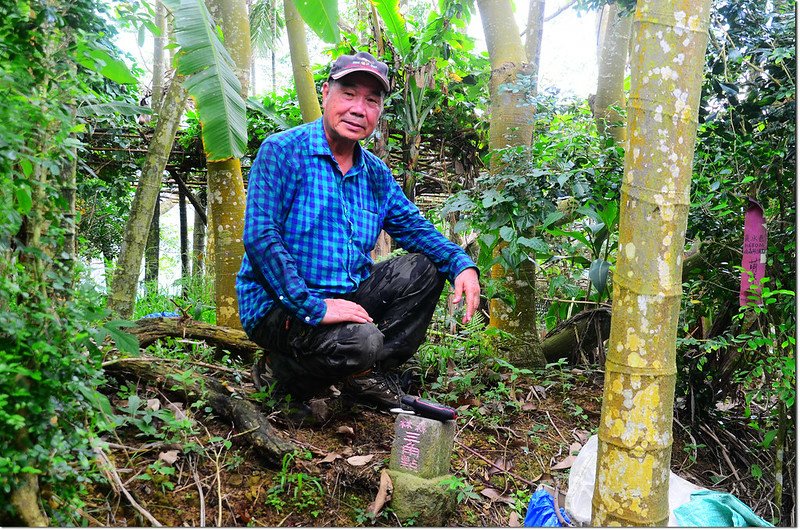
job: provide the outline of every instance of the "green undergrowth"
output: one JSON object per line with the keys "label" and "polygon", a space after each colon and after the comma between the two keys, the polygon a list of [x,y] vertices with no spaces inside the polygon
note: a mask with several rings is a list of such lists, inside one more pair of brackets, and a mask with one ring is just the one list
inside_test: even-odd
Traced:
{"label": "green undergrowth", "polygon": [[171,288],[159,288],[154,284],[146,284],[137,297],[134,309],[134,321],[147,315],[165,312],[176,312],[180,314],[184,313],[196,320],[212,324],[216,324],[216,312],[213,279],[207,276],[185,278],[177,281]]}

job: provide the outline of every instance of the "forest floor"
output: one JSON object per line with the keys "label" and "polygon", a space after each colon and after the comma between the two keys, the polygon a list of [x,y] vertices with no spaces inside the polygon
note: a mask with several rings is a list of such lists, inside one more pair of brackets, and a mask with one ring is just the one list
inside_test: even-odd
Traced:
{"label": "forest floor", "polygon": [[[109,435],[104,436],[108,480],[91,485],[81,514],[91,526],[212,526],[414,526],[415,520],[400,521],[388,505],[374,517],[369,508],[379,489],[381,472],[388,464],[394,433],[394,415],[351,404],[333,407],[333,415],[322,425],[292,424],[283,407],[262,400],[263,411],[282,437],[293,442],[300,450],[284,457],[280,465],[268,465],[236,432],[229,421],[214,417],[207,408],[171,402],[161,390],[145,381],[122,382],[107,389],[112,404],[125,420]],[[478,376],[470,385],[470,374],[450,373],[450,380],[469,383],[458,387],[443,384],[449,377],[428,378],[420,383],[437,390],[426,395],[460,408],[451,466],[458,501],[456,512],[448,519],[448,526],[521,526],[531,494],[539,484],[549,484],[566,493],[571,459],[599,423],[603,376],[601,370],[569,368],[561,365],[540,371],[513,371],[500,374],[493,385],[485,385]],[[749,478],[749,469],[734,469],[710,446],[697,442],[675,423],[672,470],[696,485],[728,491],[725,485],[740,484],[734,494],[762,513],[768,508],[753,505],[764,495],[738,478]],[[221,372],[231,390],[259,398],[246,371],[229,370]]]}

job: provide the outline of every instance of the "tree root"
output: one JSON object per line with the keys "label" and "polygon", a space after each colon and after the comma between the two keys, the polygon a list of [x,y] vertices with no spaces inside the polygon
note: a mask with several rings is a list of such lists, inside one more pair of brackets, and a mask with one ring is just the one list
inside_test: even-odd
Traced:
{"label": "tree root", "polygon": [[272,427],[267,418],[255,404],[234,393],[225,385],[216,379],[196,373],[187,378],[185,374],[164,363],[159,363],[152,358],[142,359],[130,358],[106,367],[106,372],[114,376],[133,377],[144,380],[165,392],[189,403],[202,400],[212,407],[216,414],[232,422],[241,435],[237,438],[252,446],[267,463],[274,466],[280,466],[284,455],[295,450],[297,446],[285,439]]}

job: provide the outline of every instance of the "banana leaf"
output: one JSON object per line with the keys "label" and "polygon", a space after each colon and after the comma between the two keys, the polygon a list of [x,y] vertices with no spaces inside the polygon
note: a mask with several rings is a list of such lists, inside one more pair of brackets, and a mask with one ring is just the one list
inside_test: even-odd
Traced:
{"label": "banana leaf", "polygon": [[338,13],[338,0],[284,0],[287,1],[294,1],[296,7],[301,16],[310,29],[316,33],[323,41],[334,44],[339,40]]}
{"label": "banana leaf", "polygon": [[372,0],[379,14],[386,25],[386,29],[390,36],[391,41],[402,58],[408,58],[411,51],[411,43],[406,26],[406,23],[399,10],[399,0]]}
{"label": "banana leaf", "polygon": [[184,86],[195,101],[202,128],[202,136],[206,156],[209,161],[217,161],[241,157],[245,152],[247,140],[247,127],[245,102],[241,95],[241,85],[234,71],[234,61],[222,43],[217,32],[217,27],[203,0],[164,0],[164,4],[172,11],[175,21],[175,34],[180,50],[176,58],[178,74],[185,76]]}

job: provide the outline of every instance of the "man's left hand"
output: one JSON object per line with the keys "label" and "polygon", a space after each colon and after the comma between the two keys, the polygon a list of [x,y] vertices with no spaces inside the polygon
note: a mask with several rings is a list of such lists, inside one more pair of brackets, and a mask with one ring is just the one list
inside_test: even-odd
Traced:
{"label": "man's left hand", "polygon": [[479,304],[480,296],[480,286],[477,271],[473,268],[468,268],[463,271],[455,278],[454,285],[454,296],[452,302],[457,304],[461,302],[463,293],[466,303],[466,311],[461,323],[466,323],[471,319]]}

